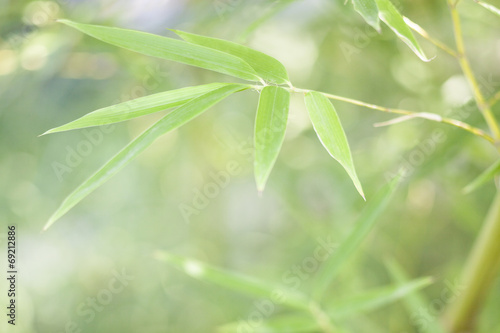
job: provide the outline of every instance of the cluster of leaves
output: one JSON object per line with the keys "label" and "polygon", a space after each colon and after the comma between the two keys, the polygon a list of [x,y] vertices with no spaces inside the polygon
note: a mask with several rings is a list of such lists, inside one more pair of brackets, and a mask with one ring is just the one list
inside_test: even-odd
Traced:
{"label": "cluster of leaves", "polygon": [[[261,84],[257,85],[237,83],[216,83],[173,90],[148,96],[97,110],[67,124],[48,130],[46,134],[93,126],[98,126],[127,120],[178,106],[173,112],[169,113],[134,140],[69,195],[50,218],[44,228],[45,230],[80,201],[116,173],[160,136],[183,125],[223,99],[234,93],[251,89],[260,90],[260,96],[255,125],[255,176],[258,190],[262,192],[279,153],[285,134],[289,106],[290,92],[294,90],[284,66],[277,60],[263,53],[232,42],[173,30],[182,40],[164,37],[137,31],[77,23],[66,20],[59,21],[104,42],[143,54],[215,71],[248,81]],[[364,198],[362,187],[356,173],[345,133],[334,108],[325,95],[319,92],[301,90],[305,95],[305,102],[314,128],[320,140],[327,150],[347,171],[360,195]],[[371,26],[380,31],[380,19],[384,22],[423,60],[428,61],[415,38],[401,15],[389,0],[353,0],[354,7]]]}
{"label": "cluster of leaves", "polygon": [[[67,197],[45,226],[46,229],[90,193],[106,181],[151,144],[160,136],[183,125],[225,98],[237,92],[252,89],[260,91],[255,127],[255,176],[258,190],[263,191],[266,183],[283,143],[287,121],[291,87],[286,70],[280,62],[265,54],[235,43],[174,30],[184,41],[136,31],[83,24],[62,20],[60,21],[98,39],[130,50],[211,70],[249,81],[260,82],[261,85],[234,83],[215,83],[178,89],[143,97],[130,101],[97,110],[67,124],[49,130],[45,134],[119,122],[174,107],[178,107],[163,117],[130,143]],[[305,95],[305,101],[314,127],[321,141],[330,154],[345,168],[360,194],[364,197],[361,185],[355,171],[353,162],[347,139],[335,110],[327,98],[321,93],[309,91]]]}

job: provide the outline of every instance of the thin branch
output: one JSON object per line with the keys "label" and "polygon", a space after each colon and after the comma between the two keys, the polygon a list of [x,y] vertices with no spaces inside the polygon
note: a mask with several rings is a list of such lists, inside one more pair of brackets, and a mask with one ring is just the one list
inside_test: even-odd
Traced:
{"label": "thin branch", "polygon": [[427,40],[453,57],[458,58],[458,53],[440,41],[432,37],[421,27],[406,17],[404,17],[404,19],[406,23],[409,27],[420,35]]}
{"label": "thin branch", "polygon": [[497,92],[497,93],[490,98],[487,102],[488,106],[491,107],[497,103],[499,100],[500,102],[500,91]]}
{"label": "thin branch", "polygon": [[468,59],[466,55],[462,32],[459,14],[456,8],[458,1],[448,0],[448,4],[450,9],[453,23],[455,39],[457,47],[458,59],[463,72],[469,83],[473,91],[476,102],[484,117],[495,139],[500,139],[500,129],[494,116],[480,89],[477,81],[472,70]]}
{"label": "thin branch", "polygon": [[[462,129],[484,139],[493,144],[495,144],[495,139],[480,129],[463,122],[454,119],[443,117],[437,114],[428,113],[424,113],[400,109],[390,108],[364,102],[331,94],[320,92],[328,98],[333,100],[337,100],[379,111],[413,117],[414,118],[422,118],[433,121],[448,124]],[[312,90],[293,88],[289,90],[291,91],[302,93],[306,93]]]}

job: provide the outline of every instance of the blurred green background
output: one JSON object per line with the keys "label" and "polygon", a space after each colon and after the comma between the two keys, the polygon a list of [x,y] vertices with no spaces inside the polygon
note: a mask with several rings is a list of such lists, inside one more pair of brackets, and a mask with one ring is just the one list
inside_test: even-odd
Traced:
{"label": "blurred green background", "polygon": [[[280,284],[286,271],[312,254],[320,236],[340,243],[365,205],[344,171],[322,147],[311,126],[300,95],[293,95],[286,140],[263,196],[259,198],[253,178],[251,144],[258,93],[251,91],[235,94],[184,127],[163,137],[120,173],[77,206],[45,233],[39,231],[66,195],[163,113],[108,127],[37,137],[42,133],[100,107],[165,90],[231,79],[222,75],[148,57],[110,46],[55,22],[56,18],[136,29],[169,36],[168,27],[244,43],[283,61],[295,86],[324,91],[381,105],[445,114],[485,128],[478,111],[469,102],[471,94],[455,60],[420,38],[426,54],[437,57],[429,63],[423,63],[385,26],[381,35],[376,34],[351,7],[338,0],[291,1],[279,11],[280,1],[197,0],[128,1],[16,1],[0,0],[0,211],[2,247],[6,247],[6,225],[18,225],[19,267],[18,319],[14,330],[2,319],[2,332],[211,332],[224,323],[247,318],[255,309],[254,300],[191,278],[153,259],[154,250],[166,250]],[[440,296],[457,279],[495,191],[493,183],[466,197],[460,190],[497,158],[494,148],[470,134],[436,123],[418,120],[376,129],[372,124],[390,119],[389,115],[335,101],[352,149],[355,164],[368,199],[403,166],[410,172],[377,227],[329,291],[327,299],[334,299],[391,282],[383,262],[394,257],[412,277],[433,276],[436,282],[423,291],[429,300],[428,313],[435,317],[445,305]],[[500,20],[471,1],[462,1],[460,8],[470,58],[487,97],[500,89]],[[347,319],[351,332],[419,332],[419,314],[408,314],[399,302],[376,311]],[[454,45],[449,14],[445,1],[401,1],[398,6],[404,14],[449,45]],[[182,203],[190,206],[214,175],[234,161],[240,168],[205,206],[187,219],[181,212]],[[499,332],[500,286],[497,282],[480,319],[480,332]],[[87,300],[103,293],[117,274],[132,277],[102,306],[91,310]],[[299,287],[307,293],[309,276]],[[431,141],[436,132],[441,142]]]}

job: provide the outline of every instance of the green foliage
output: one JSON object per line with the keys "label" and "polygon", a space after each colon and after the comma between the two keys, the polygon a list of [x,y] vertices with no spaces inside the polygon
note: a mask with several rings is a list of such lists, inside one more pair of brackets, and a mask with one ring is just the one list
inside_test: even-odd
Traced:
{"label": "green foliage", "polygon": [[51,129],[43,134],[47,134],[88,127],[97,126],[120,122],[156,112],[161,111],[184,104],[195,98],[210,92],[229,85],[225,83],[212,83],[210,84],[183,88],[138,98],[133,100],[114,105],[96,110],[76,120],[59,127]]}
{"label": "green foliage", "polygon": [[431,59],[427,58],[413,34],[401,15],[391,2],[390,0],[376,0],[379,11],[379,16],[382,21],[389,26],[400,39],[409,46],[412,51],[423,61],[430,61]]}
{"label": "green foliage", "polygon": [[[258,324],[258,331],[273,332],[308,332],[314,329],[321,329],[323,324],[318,318],[318,312],[329,320],[337,322],[349,317],[372,311],[406,297],[418,290],[431,284],[432,279],[428,277],[372,289],[344,299],[328,298],[328,302],[323,306],[324,310],[313,300],[297,290],[275,284],[273,285],[255,278],[212,266],[190,258],[183,257],[159,250],[155,255],[156,259],[166,263],[199,280],[209,282],[254,298],[263,298],[274,310],[275,304],[281,304],[296,310],[293,314],[275,316],[273,310],[262,324]],[[329,285],[337,272],[370,231],[376,219],[387,206],[401,179],[395,178],[391,183],[387,184],[366,207],[360,219],[349,236],[325,263],[313,285],[316,295],[324,296]],[[246,321],[239,321],[221,326],[218,332],[237,332]],[[321,297],[316,297],[319,302]]]}
{"label": "green foliage", "polygon": [[80,201],[114,175],[139,154],[161,136],[193,119],[223,99],[236,92],[247,89],[246,86],[231,84],[206,93],[190,101],[163,117],[130,143],[118,153],[100,169],[77,188],[67,197],[45,225],[44,230],[48,229],[53,223],[66,213]]}
{"label": "green foliage", "polygon": [[[252,76],[263,82],[264,86],[216,83],[202,86],[185,88],[144,97],[128,102],[97,110],[65,125],[49,130],[45,134],[123,121],[176,106],[181,106],[154,125],[131,143],[67,197],[45,225],[45,230],[91,192],[101,185],[153,142],[158,136],[182,125],[223,98],[237,91],[253,88],[261,89],[255,127],[255,176],[258,190],[262,192],[283,143],[289,109],[291,84],[288,80],[287,72],[281,63],[270,56],[235,43],[174,30],[185,42],[135,31],[83,24],[62,20],[62,22],[102,41],[145,54],[213,70],[240,78],[252,80]],[[344,167],[354,183],[359,193],[364,197],[361,185],[356,174],[347,140],[339,119],[333,107],[324,95],[310,91],[306,96],[306,102],[313,125],[321,141],[332,156]],[[290,86],[286,88],[275,85],[269,86],[266,82],[277,84],[286,84]]]}
{"label": "green foliage", "polygon": [[290,93],[286,90],[282,88],[274,86],[266,86],[261,90],[255,124],[254,146],[255,144],[255,160],[254,165],[257,188],[261,193],[264,189],[265,185],[280,151],[284,138],[287,124],[289,104],[290,102]]}
{"label": "green foliage", "polygon": [[491,12],[495,14],[500,16],[500,9],[488,3],[476,0],[474,0],[474,1],[482,6]]}
{"label": "green foliage", "polygon": [[370,25],[376,30],[380,32],[381,31],[380,24],[379,13],[376,1],[374,0],[353,0],[354,9],[364,18],[366,22]]}
{"label": "green foliage", "polygon": [[171,30],[174,32],[186,41],[198,45],[214,49],[237,57],[248,63],[263,80],[275,84],[289,84],[288,74],[284,66],[277,60],[263,53],[244,46],[239,44],[219,39],[207,37],[176,30]]}
{"label": "green foliage", "polygon": [[325,263],[317,276],[314,293],[315,299],[321,299],[324,295],[331,282],[336,276],[339,271],[353,253],[361,244],[372,229],[377,219],[387,206],[400,181],[400,177],[395,177],[391,182],[387,184],[378,192],[374,198],[369,201],[358,221],[352,231],[335,252]]}
{"label": "green foliage", "polygon": [[500,171],[500,160],[499,160],[482,173],[464,188],[463,191],[466,194],[473,192],[475,190],[493,179]]}
{"label": "green foliage", "polygon": [[67,20],[60,20],[60,22],[79,30],[88,35],[107,43],[146,55],[174,61],[234,76],[245,80],[254,81],[262,81],[254,69],[242,59],[227,53],[222,52],[206,47],[174,39],[137,31],[93,25],[77,23]]}
{"label": "green foliage", "polygon": [[333,106],[330,102],[323,94],[316,92],[310,92],[305,94],[305,103],[308,110],[311,121],[318,136],[323,145],[333,158],[335,158],[344,168],[347,172],[361,196],[364,198],[363,190],[356,173],[347,139],[337,114]]}

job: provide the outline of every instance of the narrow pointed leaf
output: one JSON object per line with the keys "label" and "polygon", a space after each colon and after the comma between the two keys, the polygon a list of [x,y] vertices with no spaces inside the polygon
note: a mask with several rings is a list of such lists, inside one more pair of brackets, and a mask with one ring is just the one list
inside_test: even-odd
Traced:
{"label": "narrow pointed leaf", "polygon": [[[424,309],[428,307],[430,303],[417,291],[410,294],[404,298],[404,303],[407,309],[408,313],[412,314],[419,313]],[[402,286],[408,283],[409,279],[408,275],[403,270],[401,266],[394,261],[390,259],[386,264],[390,275],[395,282]],[[430,318],[430,320],[426,322],[425,333],[446,333],[439,323],[439,317],[433,317],[435,318]]]}
{"label": "narrow pointed leaf", "polygon": [[213,266],[193,259],[183,257],[162,251],[157,251],[155,254],[156,259],[169,264],[190,276],[199,280],[212,283],[231,290],[253,297],[268,299],[274,303],[277,303],[300,309],[308,309],[308,298],[304,295],[297,291],[280,286],[275,286],[260,280],[234,272],[219,268]]}
{"label": "narrow pointed leaf", "polygon": [[174,32],[187,42],[203,46],[227,53],[242,59],[254,69],[258,76],[266,81],[277,84],[285,84],[289,82],[288,74],[284,66],[276,59],[263,53],[233,42],[220,39],[207,37],[176,30],[171,30]]}
{"label": "narrow pointed leaf", "polygon": [[474,1],[488,10],[493,13],[500,16],[500,9],[488,3],[487,3],[480,1],[474,0]]}
{"label": "narrow pointed leaf", "polygon": [[466,194],[473,192],[475,190],[490,181],[494,179],[494,178],[500,171],[500,160],[499,160],[482,173],[464,188],[463,191]]}
{"label": "narrow pointed leaf", "polygon": [[311,316],[305,315],[302,313],[295,313],[293,314],[279,315],[264,321],[258,322],[247,320],[242,320],[226,324],[217,328],[217,333],[229,333],[252,332],[281,333],[290,333],[309,332],[317,330],[319,327],[316,321]]}
{"label": "narrow pointed leaf", "polygon": [[327,313],[337,320],[349,316],[356,315],[374,310],[391,303],[404,298],[416,291],[430,285],[433,282],[430,276],[401,284],[387,286],[364,292],[358,295],[348,298],[350,299],[336,301],[328,306]]}
{"label": "narrow pointed leaf", "polygon": [[347,237],[327,260],[319,270],[316,280],[314,292],[314,297],[319,301],[339,271],[342,266],[347,262],[349,257],[358,249],[362,242],[367,236],[374,226],[378,218],[388,205],[393,194],[397,188],[401,177],[397,176],[389,183],[384,186],[367,204],[353,229]]}
{"label": "narrow pointed leaf", "polygon": [[349,175],[360,195],[364,198],[362,187],[356,173],[347,139],[339,118],[333,106],[327,98],[322,94],[318,92],[308,92],[305,96],[305,103],[314,128],[321,142],[331,156],[339,162]]}
{"label": "narrow pointed leaf", "polygon": [[84,116],[64,125],[51,129],[43,134],[46,134],[94,126],[98,126],[127,120],[181,105],[201,95],[225,86],[230,85],[225,83],[214,83],[203,85],[183,88],[159,93],[142,97],[129,101],[99,109],[89,113]]}
{"label": "narrow pointed leaf", "polygon": [[67,20],[59,20],[59,21],[101,41],[120,47],[143,54],[186,64],[207,69],[226,74],[250,81],[259,81],[261,80],[249,64],[241,59],[230,54],[219,51],[213,49],[179,40],[138,31],[78,23]]}
{"label": "narrow pointed leaf", "polygon": [[427,62],[431,60],[424,53],[416,39],[408,26],[404,20],[403,17],[394,6],[390,0],[376,0],[377,5],[379,10],[379,16],[382,21],[390,27],[393,31],[403,42],[407,44],[412,51],[422,60]]}
{"label": "narrow pointed leaf", "polygon": [[379,13],[377,5],[375,0],[352,0],[355,10],[363,17],[366,22],[379,32],[380,32],[380,24]]}
{"label": "narrow pointed leaf", "polygon": [[130,143],[118,153],[94,174],[72,192],[62,203],[56,211],[50,218],[43,230],[47,230],[52,224],[66,213],[79,202],[109,179],[162,135],[181,126],[194,118],[224,98],[238,91],[246,89],[248,87],[241,85],[234,84],[223,87],[200,96],[194,99],[173,111],[162,118],[150,127]]}
{"label": "narrow pointed leaf", "polygon": [[254,165],[257,188],[259,192],[263,191],[268,178],[274,165],[280,150],[284,139],[287,122],[290,98],[290,94],[286,89],[274,86],[266,86],[261,90],[256,118],[254,142],[255,146],[255,158]]}

